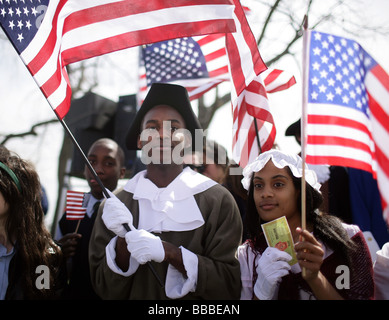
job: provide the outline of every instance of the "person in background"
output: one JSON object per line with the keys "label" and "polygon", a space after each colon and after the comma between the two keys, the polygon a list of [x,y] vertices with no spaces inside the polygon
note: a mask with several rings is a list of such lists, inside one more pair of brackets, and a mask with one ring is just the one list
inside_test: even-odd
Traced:
{"label": "person in background", "polygon": [[42,184],[41,186],[42,208],[45,216],[47,214],[49,205],[48,203],[48,199],[47,195],[46,190],[43,186]]}
{"label": "person in background", "polygon": [[[308,163],[308,167],[317,173],[318,180],[321,184],[321,191],[323,198],[322,210],[338,217],[346,223],[352,223],[352,214],[350,198],[350,189],[348,173],[346,167],[338,166],[314,165]],[[294,136],[297,143],[301,146],[301,119],[299,119],[290,125],[285,132],[285,136]]]}
{"label": "person in background", "polygon": [[[89,241],[100,203],[104,198],[102,190],[100,186],[86,165],[85,164],[84,175],[90,188],[87,198],[86,205],[86,213],[79,226],[77,233],[75,233],[78,221],[76,220],[66,220],[66,211],[59,222],[56,237],[68,262],[68,283],[63,295],[63,299],[99,299],[93,289],[90,279],[88,252]],[[103,184],[107,189],[112,191],[116,189],[119,180],[125,176],[124,153],[122,149],[113,139],[103,138],[94,142],[88,150],[87,157],[90,163]]]}
{"label": "person in background", "polygon": [[41,203],[41,186],[37,172],[32,164],[2,146],[0,150],[0,271],[0,300],[45,299],[59,299],[65,283],[65,269],[61,249],[56,245],[44,224],[44,215]]}
{"label": "person in background", "polygon": [[358,169],[348,168],[349,179],[350,183],[350,197],[353,223],[358,225],[363,232],[370,231],[374,238],[380,248],[387,242],[389,242],[389,235],[388,226],[383,217],[383,212],[380,193],[378,187],[377,181],[370,172]]}
{"label": "person in background", "polygon": [[381,249],[377,251],[377,258],[375,262],[373,267],[374,271],[375,291],[375,298],[378,300],[389,300],[389,241],[383,245]]}
{"label": "person in background", "polygon": [[[147,162],[147,169],[140,172],[127,182],[123,189],[116,192],[101,205],[94,227],[90,243],[90,259],[92,282],[97,293],[104,299],[209,299],[238,299],[240,294],[240,280],[239,263],[235,255],[241,240],[242,226],[238,208],[231,194],[221,185],[188,167],[184,168],[182,150],[187,149],[195,149],[197,138],[204,139],[195,134],[202,129],[192,109],[186,89],[178,85],[153,83],[127,134],[126,143],[129,150],[142,149],[142,160]],[[162,286],[150,269],[150,263],[162,282]],[[131,231],[127,231],[122,224],[127,224]]]}
{"label": "person in background", "polygon": [[230,191],[234,198],[238,206],[240,213],[242,221],[243,227],[242,240],[242,244],[247,238],[246,212],[247,210],[247,190],[245,190],[241,182],[243,177],[242,172],[243,169],[237,164],[231,160],[227,169],[226,174],[223,180],[222,185],[226,187]]}
{"label": "person in background", "polygon": [[220,184],[222,183],[227,172],[228,167],[229,163],[229,160],[226,149],[215,141],[204,139],[203,159],[204,169],[201,173]]}
{"label": "person in background", "polygon": [[197,172],[202,174],[203,173],[205,169],[205,165],[203,163],[201,159],[202,157],[200,152],[195,151],[193,152],[187,152],[187,153],[183,155],[183,160],[184,168],[188,167]]}
{"label": "person in background", "polygon": [[[358,226],[343,223],[339,218],[319,211],[323,199],[319,191],[320,187],[315,172],[305,168],[306,193],[306,230],[302,230],[301,203],[302,160],[298,155],[285,153],[278,150],[271,150],[261,154],[257,159],[244,168],[242,183],[249,193],[247,211],[249,238],[238,250],[238,257],[241,266],[242,288],[241,299],[279,300],[286,299],[294,300],[325,299],[335,300],[346,299],[354,300],[374,298],[373,266],[369,251],[363,235]],[[263,223],[272,221],[283,216],[286,217],[292,236],[297,259],[297,263],[290,265],[291,255],[280,249],[268,246],[264,234],[260,228]],[[338,279],[341,275],[338,270],[338,266],[343,266],[344,277],[340,286]],[[305,267],[305,273],[301,272]]]}

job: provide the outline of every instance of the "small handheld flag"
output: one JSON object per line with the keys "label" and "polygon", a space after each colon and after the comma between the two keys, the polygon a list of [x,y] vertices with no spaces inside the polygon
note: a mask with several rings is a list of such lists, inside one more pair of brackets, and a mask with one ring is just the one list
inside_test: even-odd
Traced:
{"label": "small handheld flag", "polygon": [[80,220],[84,218],[86,211],[86,207],[83,207],[84,198],[85,192],[73,191],[68,190],[67,192],[66,205],[66,219],[69,220]]}

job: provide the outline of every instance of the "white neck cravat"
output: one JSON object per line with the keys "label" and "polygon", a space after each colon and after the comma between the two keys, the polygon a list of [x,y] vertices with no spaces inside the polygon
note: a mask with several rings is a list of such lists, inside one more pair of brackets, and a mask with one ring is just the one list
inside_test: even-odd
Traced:
{"label": "white neck cravat", "polygon": [[192,230],[197,228],[204,224],[204,220],[202,215],[193,196],[198,193],[202,192],[215,185],[216,182],[202,175],[195,172],[189,168],[185,168],[182,173],[175,178],[166,188],[158,188],[155,184],[145,177],[146,171],[139,172],[138,174],[128,181],[124,188],[125,191],[130,192],[134,194],[134,199],[139,201],[139,229],[144,229],[150,232],[185,231]]}

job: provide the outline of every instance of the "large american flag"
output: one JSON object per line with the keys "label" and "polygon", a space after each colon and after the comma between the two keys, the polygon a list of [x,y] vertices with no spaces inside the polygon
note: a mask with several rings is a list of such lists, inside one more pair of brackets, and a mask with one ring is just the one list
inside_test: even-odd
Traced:
{"label": "large american flag", "polygon": [[365,50],[355,41],[329,34],[313,31],[309,31],[309,74],[306,133],[307,137],[306,158],[306,163],[336,165],[352,167],[372,172],[376,177],[383,201],[384,216],[389,225],[389,214],[388,210],[389,196],[389,76]]}
{"label": "large american flag", "polygon": [[204,34],[231,32],[236,30],[233,18],[234,5],[231,0],[110,0],[0,0],[0,24],[55,112],[61,120],[66,114],[70,106],[71,94],[71,89],[66,69],[68,64],[111,52],[148,43],[156,42],[172,38]]}
{"label": "large american flag", "polygon": [[[151,84],[155,82],[166,82],[178,84],[186,87],[191,100],[199,98],[206,92],[225,81],[230,81],[234,84],[232,98],[233,129],[232,158],[243,167],[261,152],[270,149],[274,143],[276,132],[273,119],[269,109],[266,92],[276,92],[286,89],[295,83],[295,78],[291,75],[284,71],[275,69],[262,71],[266,68],[259,54],[255,40],[242,9],[237,0],[235,9],[236,16],[237,32],[228,36],[227,44],[225,34],[217,34],[188,38],[176,39],[148,45],[143,47],[140,56],[139,101],[142,102]],[[232,70],[230,74],[229,59],[231,56]],[[260,79],[263,75],[264,82]],[[260,141],[260,147],[258,141],[258,137]]]}

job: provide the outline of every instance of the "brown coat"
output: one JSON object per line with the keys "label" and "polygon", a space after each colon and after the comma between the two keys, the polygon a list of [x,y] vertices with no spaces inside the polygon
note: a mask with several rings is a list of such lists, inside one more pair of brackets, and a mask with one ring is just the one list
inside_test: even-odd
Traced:
{"label": "brown coat", "polygon": [[[220,185],[216,185],[194,196],[205,222],[202,226],[194,230],[181,232],[164,232],[156,235],[163,240],[185,248],[198,255],[198,278],[196,291],[185,296],[184,299],[239,299],[241,287],[239,262],[236,258],[236,250],[240,244],[242,233],[242,223],[238,208],[235,201],[227,189]],[[146,265],[140,265],[138,269],[133,275],[126,277],[114,273],[107,265],[105,253],[105,248],[108,243],[115,235],[106,228],[101,218],[104,202],[100,207],[91,237],[89,249],[89,254],[92,282],[97,293],[104,299],[168,299],[163,288],[158,283],[154,276]],[[139,220],[139,212],[138,201],[133,199],[132,193],[121,190],[116,195],[131,211],[134,219],[133,223],[136,228]],[[166,278],[168,262],[157,263],[152,260],[152,264],[164,283]]]}

